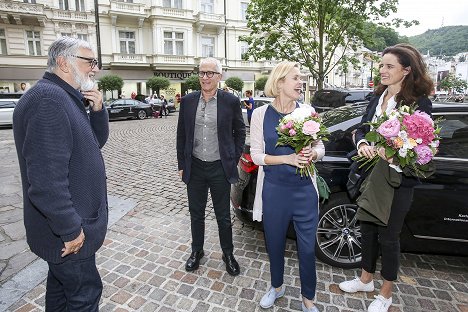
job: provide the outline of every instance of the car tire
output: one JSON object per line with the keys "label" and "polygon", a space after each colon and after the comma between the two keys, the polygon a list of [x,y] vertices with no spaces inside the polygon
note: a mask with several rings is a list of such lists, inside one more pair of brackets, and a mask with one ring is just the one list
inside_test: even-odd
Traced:
{"label": "car tire", "polygon": [[145,110],[140,110],[139,112],[138,110],[137,118],[140,120],[142,120],[146,118],[147,116],[147,114]]}
{"label": "car tire", "polygon": [[359,268],[361,263],[361,234],[359,222],[356,218],[357,205],[353,203],[345,192],[341,192],[332,195],[320,208],[319,221],[316,237],[316,257],[323,262],[332,266],[348,269],[351,268]]}

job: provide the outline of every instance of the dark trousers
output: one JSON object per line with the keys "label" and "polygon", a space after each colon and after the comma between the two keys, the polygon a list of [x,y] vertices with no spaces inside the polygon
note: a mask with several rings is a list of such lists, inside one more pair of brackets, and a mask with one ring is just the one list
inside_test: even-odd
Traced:
{"label": "dark trousers", "polygon": [[363,269],[370,273],[375,273],[377,260],[379,255],[379,246],[381,253],[381,259],[382,265],[381,274],[384,279],[388,281],[396,281],[400,264],[400,233],[406,216],[410,208],[413,196],[413,187],[406,187],[402,186],[395,190],[390,216],[387,226],[382,226],[369,222],[361,222],[361,226],[362,260],[361,264]]}
{"label": "dark trousers", "polygon": [[224,253],[233,253],[232,228],[230,213],[230,184],[227,180],[220,160],[212,162],[205,162],[193,157],[190,178],[189,182],[187,186],[189,207],[191,219],[192,247],[192,251],[199,251],[203,249],[204,244],[205,222],[205,213],[208,195],[208,190],[210,190],[211,195],[218,226],[219,236],[221,247]]}
{"label": "dark trousers", "polygon": [[[302,296],[310,300],[314,300],[316,288],[316,280],[315,240],[318,223],[318,212],[317,201],[314,203],[307,201],[309,203],[305,205],[291,203],[288,204],[266,205],[264,201],[263,210],[263,224],[266,244],[270,262],[271,285],[276,288],[280,287],[283,283],[284,278],[286,235],[290,222],[293,221],[294,227],[296,232],[299,263],[299,271]],[[293,193],[297,192],[297,186],[287,186],[283,185],[279,186],[272,184],[265,179],[264,182],[264,191],[268,189],[269,193],[262,195],[270,197],[270,202],[275,203],[282,203],[284,194],[289,192]],[[310,185],[305,187],[313,190],[314,186]]]}
{"label": "dark trousers", "polygon": [[99,273],[96,267],[95,255],[82,260],[71,260],[58,264],[48,263],[49,267],[46,290],[46,299],[45,297],[46,312],[59,312],[68,311],[66,312],[81,311],[93,312],[99,310],[99,302],[103,287]]}

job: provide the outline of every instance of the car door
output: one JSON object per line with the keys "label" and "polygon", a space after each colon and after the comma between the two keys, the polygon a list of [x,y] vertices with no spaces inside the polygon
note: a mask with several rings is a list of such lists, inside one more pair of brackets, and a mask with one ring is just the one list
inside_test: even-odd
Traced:
{"label": "car door", "polygon": [[110,118],[120,118],[124,117],[125,101],[123,100],[117,100],[112,103],[109,110],[109,114]]}
{"label": "car door", "polygon": [[428,179],[423,179],[421,185],[416,186],[412,206],[406,218],[406,224],[413,236],[424,239],[458,242],[468,242],[468,155],[468,113],[452,113],[443,115],[444,120],[441,124],[441,135],[442,139],[439,148],[439,152],[434,159],[436,166],[436,173]]}
{"label": "car door", "polygon": [[15,101],[11,100],[0,100],[0,125],[12,125],[13,116],[13,112],[15,107]]}

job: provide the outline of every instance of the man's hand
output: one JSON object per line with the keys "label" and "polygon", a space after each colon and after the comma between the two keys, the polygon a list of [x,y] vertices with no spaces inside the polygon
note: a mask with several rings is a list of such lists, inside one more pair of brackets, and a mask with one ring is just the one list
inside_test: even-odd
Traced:
{"label": "man's hand", "polygon": [[85,235],[84,234],[83,229],[81,229],[81,232],[77,238],[73,240],[68,242],[64,242],[65,247],[63,248],[62,249],[63,253],[62,253],[61,257],[64,257],[70,254],[77,254],[82,247],[84,243],[85,239]]}
{"label": "man's hand", "polygon": [[90,101],[90,107],[91,107],[93,111],[98,111],[102,110],[103,105],[102,104],[102,96],[101,92],[97,89],[97,86],[95,86],[94,89],[87,91],[81,91],[81,92],[86,99]]}
{"label": "man's hand", "polygon": [[370,146],[366,144],[362,143],[359,145],[358,152],[358,156],[363,156],[367,158],[372,158],[376,156],[377,154],[377,152],[374,146]]}

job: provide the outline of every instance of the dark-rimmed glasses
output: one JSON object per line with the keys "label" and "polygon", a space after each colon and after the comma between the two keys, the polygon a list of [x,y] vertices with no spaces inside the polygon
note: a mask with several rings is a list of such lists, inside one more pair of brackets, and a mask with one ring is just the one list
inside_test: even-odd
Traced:
{"label": "dark-rimmed glasses", "polygon": [[98,60],[94,58],[82,57],[83,56],[74,55],[70,55],[73,57],[81,59],[88,61],[89,64],[92,70],[93,69],[98,65]]}
{"label": "dark-rimmed glasses", "polygon": [[220,74],[219,72],[207,71],[202,71],[198,72],[198,78],[203,78],[206,74],[207,78],[211,78],[216,74]]}

